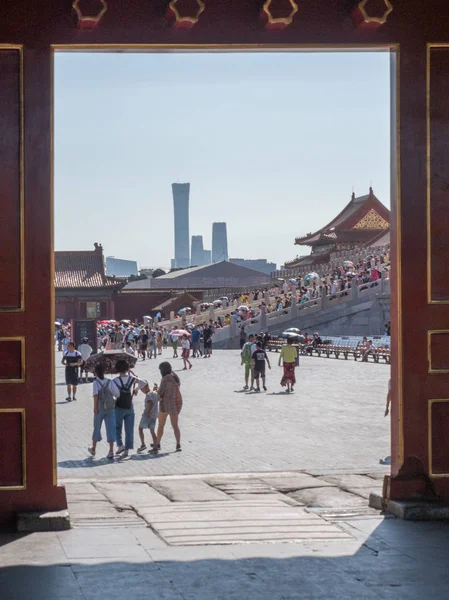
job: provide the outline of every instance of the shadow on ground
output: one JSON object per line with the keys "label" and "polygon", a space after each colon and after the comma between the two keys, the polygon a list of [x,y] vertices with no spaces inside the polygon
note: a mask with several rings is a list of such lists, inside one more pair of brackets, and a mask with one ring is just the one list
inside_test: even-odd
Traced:
{"label": "shadow on ground", "polygon": [[[331,542],[223,546],[163,547],[161,540],[156,546],[146,542],[148,529],[122,531],[118,529],[79,529],[56,534],[8,535],[0,536],[0,564],[5,564],[0,572],[0,597],[10,600],[101,600],[105,598],[155,598],[163,600],[235,600],[256,598],[260,600],[371,600],[379,599],[416,600],[424,598],[447,599],[449,586],[447,563],[449,544],[447,525],[406,523],[394,520],[383,520],[365,541]],[[40,561],[46,563],[41,566],[20,563]]]}

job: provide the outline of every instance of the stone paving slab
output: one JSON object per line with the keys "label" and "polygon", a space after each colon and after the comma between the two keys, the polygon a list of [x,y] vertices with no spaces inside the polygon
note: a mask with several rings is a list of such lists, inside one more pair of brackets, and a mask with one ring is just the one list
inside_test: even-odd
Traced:
{"label": "stone paving slab", "polygon": [[[252,541],[286,541],[308,539],[350,539],[350,535],[339,528],[322,520],[318,516],[309,514],[300,507],[290,507],[276,500],[259,502],[230,501],[207,503],[183,503],[179,505],[165,506],[161,512],[156,509],[139,509],[139,513],[147,522],[169,545],[178,546],[242,543]],[[202,505],[198,511],[198,504]]]}
{"label": "stone paving slab", "polygon": [[122,482],[112,483],[101,483],[99,482],[95,484],[96,489],[104,495],[115,507],[124,508],[134,507],[140,505],[151,505],[160,506],[171,503],[169,499],[152,487],[144,483],[126,483]]}
{"label": "stone paving slab", "polygon": [[[339,530],[345,525],[354,533],[346,539],[283,540],[291,543],[254,543],[199,546],[167,546],[148,528],[135,530],[111,528],[22,535],[12,534],[0,535],[0,598],[7,600],[98,600],[106,598],[154,598],[165,600],[320,600],[376,600],[383,599],[406,600],[447,600],[449,587],[447,561],[449,550],[448,524],[410,523],[379,517],[372,519],[362,519],[339,524]],[[111,547],[119,546],[122,540],[121,549],[113,556],[105,556]],[[187,504],[172,503],[173,507],[185,509]],[[81,553],[85,556],[96,554],[95,558],[80,558]]]}
{"label": "stone paving slab", "polygon": [[[331,487],[336,485],[326,478],[320,477],[315,477],[306,473],[299,473],[294,476],[281,476],[283,475],[268,477],[262,477],[262,480],[272,487],[283,493],[287,493],[299,490],[320,487]],[[371,485],[373,482],[371,479]]]}
{"label": "stone paving slab", "polygon": [[330,508],[354,508],[361,507],[366,508],[367,501],[363,498],[349,493],[336,487],[326,487],[322,488],[317,488],[300,490],[288,494],[293,498],[309,507]]}
{"label": "stone paving slab", "polygon": [[230,500],[229,496],[218,489],[216,489],[203,480],[195,480],[181,479],[177,480],[160,482],[153,482],[151,486],[167,499],[173,502],[207,502],[217,500]]}
{"label": "stone paving slab", "polygon": [[[332,485],[336,486],[342,489],[361,488],[370,488],[374,487],[373,478],[366,475],[358,474],[345,474],[343,475],[331,475],[319,476],[317,479],[321,481],[327,482]],[[382,483],[377,484],[381,487]]]}
{"label": "stone paving slab", "polygon": [[[243,369],[240,365],[239,352],[234,350],[215,350],[210,360],[194,359],[192,371],[180,372],[182,359],[171,360],[170,352],[164,351],[163,361],[169,359],[181,378],[184,404],[180,419],[183,452],[175,453],[175,441],[169,423],[162,444],[162,453],[156,456],[131,454],[130,459],[109,461],[105,458],[108,448],[105,441],[99,443],[96,459],[89,457],[87,450],[92,433],[92,384],[79,385],[77,402],[65,403],[64,368],[60,363],[60,353],[56,354],[57,459],[59,479],[87,479],[148,477],[156,475],[171,475],[289,471],[305,471],[309,473],[330,474],[338,471],[387,473],[390,468],[379,464],[379,460],[390,454],[390,422],[383,415],[390,368],[385,365],[301,357],[301,365],[297,372],[298,385],[291,397],[280,393],[281,369],[276,366],[268,374],[268,391],[257,395],[243,393]],[[151,382],[159,380],[158,359],[138,363],[134,372]],[[143,410],[144,395],[140,393],[135,399],[136,424]],[[339,386],[323,385],[323,381],[357,381],[357,385]],[[135,445],[139,444],[136,425]]]}

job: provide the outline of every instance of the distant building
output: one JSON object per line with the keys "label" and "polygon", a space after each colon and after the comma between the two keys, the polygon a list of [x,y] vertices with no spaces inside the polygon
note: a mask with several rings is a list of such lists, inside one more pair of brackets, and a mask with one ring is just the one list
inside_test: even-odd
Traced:
{"label": "distant building", "polygon": [[190,183],[173,183],[172,187],[174,210],[174,238],[175,252],[174,261],[172,261],[172,268],[184,268],[190,266],[190,248],[189,225],[189,205]]}
{"label": "distant building", "polygon": [[204,263],[203,237],[200,235],[196,235],[191,237],[191,266],[201,266],[206,263]]}
{"label": "distant building", "polygon": [[137,262],[128,260],[120,259],[113,257],[106,257],[106,271],[107,275],[111,276],[120,277],[128,277],[132,275],[138,276],[138,271]]}
{"label": "distant building", "polygon": [[151,280],[143,280],[131,282],[127,284],[124,290],[127,294],[131,290],[154,290],[158,289],[177,290],[181,289],[202,290],[210,288],[222,288],[259,287],[267,284],[270,279],[269,275],[231,263],[228,261],[222,261],[213,264],[190,268],[172,272]]}
{"label": "distant building", "polygon": [[123,285],[123,281],[107,276],[105,270],[105,264],[102,245],[95,243],[95,249],[88,251],[55,251],[55,271],[54,275],[55,297],[55,316],[67,322],[73,319],[114,319],[114,300],[118,291]]}
{"label": "distant building", "polygon": [[222,222],[213,223],[212,236],[212,262],[214,263],[228,260],[228,251],[227,232],[227,228],[226,223]]}
{"label": "distant building", "polygon": [[211,250],[204,250],[204,257],[203,264],[206,265],[211,264],[212,260],[211,257],[212,253]]}
{"label": "distant building", "polygon": [[349,250],[359,247],[367,247],[386,244],[390,243],[390,212],[375,195],[371,186],[368,194],[358,197],[353,193],[350,201],[340,213],[327,225],[314,233],[310,233],[295,240],[295,244],[301,246],[308,246],[312,249],[310,255],[299,257],[285,263],[285,269],[306,267],[312,269],[318,268],[318,265],[329,262],[331,253]]}
{"label": "distant building", "polygon": [[144,276],[149,278],[152,277],[154,270],[153,268],[143,268],[139,270],[139,274],[140,276]]}
{"label": "distant building", "polygon": [[259,271],[268,275],[275,271],[277,267],[276,263],[269,262],[265,259],[251,259],[235,258],[231,258],[228,260],[232,263],[245,267]]}

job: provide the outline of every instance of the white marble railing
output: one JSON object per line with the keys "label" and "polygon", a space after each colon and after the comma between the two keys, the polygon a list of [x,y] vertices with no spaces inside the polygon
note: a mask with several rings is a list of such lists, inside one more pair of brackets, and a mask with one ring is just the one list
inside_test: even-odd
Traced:
{"label": "white marble railing", "polygon": [[375,282],[371,282],[332,294],[298,304],[294,300],[291,307],[282,310],[269,313],[263,313],[250,320],[244,321],[237,323],[233,320],[230,325],[217,330],[213,337],[213,342],[218,343],[231,339],[239,335],[240,328],[243,326],[248,336],[250,333],[256,334],[269,328],[279,326],[280,330],[283,325],[298,317],[320,312],[339,305],[355,301],[359,299],[367,299],[390,293],[390,279],[382,279]]}

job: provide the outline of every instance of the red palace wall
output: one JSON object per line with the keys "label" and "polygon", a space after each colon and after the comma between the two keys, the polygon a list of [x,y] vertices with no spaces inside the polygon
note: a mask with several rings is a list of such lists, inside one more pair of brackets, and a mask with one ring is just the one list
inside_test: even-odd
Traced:
{"label": "red palace wall", "polygon": [[[288,2],[271,0],[272,14],[261,12],[262,0],[206,0],[204,12],[195,11],[195,1],[176,0],[178,13],[169,10],[169,1],[127,0],[123,2],[76,1],[78,13],[71,9],[72,0],[18,0],[2,3],[0,25],[0,198],[2,213],[0,221],[0,353],[11,359],[0,363],[0,452],[15,459],[0,462],[0,519],[10,519],[19,510],[56,509],[66,506],[64,489],[57,485],[53,384],[53,328],[54,314],[52,218],[52,70],[53,46],[121,48],[131,44],[147,45],[148,52],[161,44],[184,50],[193,48],[216,51],[227,46],[289,48],[321,46],[357,49],[361,45],[392,50],[392,98],[396,104],[392,114],[392,239],[392,323],[393,345],[392,374],[392,462],[391,497],[402,498],[434,494],[449,501],[449,363],[449,279],[447,275],[447,240],[449,236],[449,163],[447,156],[449,121],[449,5],[447,0],[418,1],[358,0],[296,0],[299,9],[292,18]],[[283,107],[277,107],[260,124],[261,132],[276,125],[276,113]],[[282,227],[278,211],[268,216]],[[185,118],[202,118],[200,112]],[[107,9],[98,14],[98,4]]]}

